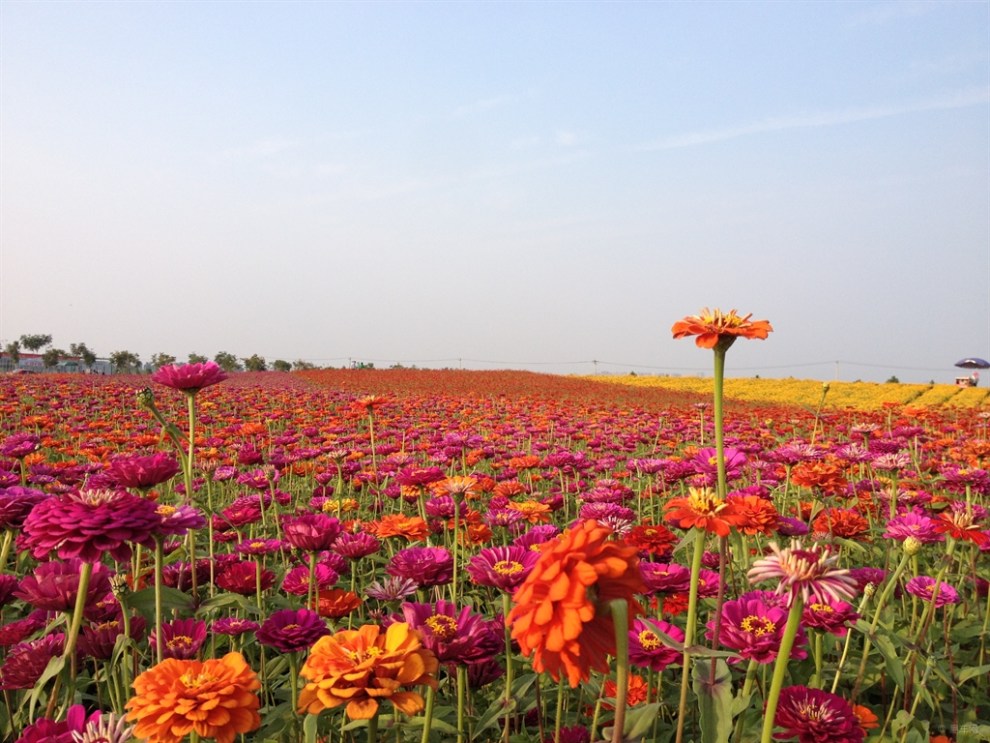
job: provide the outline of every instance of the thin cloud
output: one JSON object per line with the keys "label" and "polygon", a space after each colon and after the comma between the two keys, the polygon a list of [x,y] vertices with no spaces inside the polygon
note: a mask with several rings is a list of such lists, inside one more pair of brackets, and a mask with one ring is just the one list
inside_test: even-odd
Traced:
{"label": "thin cloud", "polygon": [[913,113],[964,108],[990,102],[990,88],[973,88],[940,97],[899,105],[888,105],[821,112],[797,116],[771,118],[745,125],[720,129],[695,131],[664,138],[645,145],[639,149],[648,151],[676,149],[730,140],[758,134],[796,129],[828,127],[852,123],[875,120]]}

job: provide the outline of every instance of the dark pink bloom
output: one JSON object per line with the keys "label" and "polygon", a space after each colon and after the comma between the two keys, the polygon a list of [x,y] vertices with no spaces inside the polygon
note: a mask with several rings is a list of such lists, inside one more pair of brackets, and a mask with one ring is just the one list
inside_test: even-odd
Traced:
{"label": "dark pink bloom", "polygon": [[23,531],[24,546],[37,558],[46,558],[53,550],[63,559],[77,557],[87,562],[99,562],[107,553],[118,562],[126,561],[131,553],[129,542],[150,547],[154,545],[153,534],[162,522],[154,503],[124,491],[85,490],[48,499],[36,505],[24,522]]}
{"label": "dark pink bloom", "polygon": [[127,488],[146,489],[165,482],[175,476],[180,470],[180,466],[177,460],[169,454],[163,453],[156,453],[149,455],[130,455],[114,457],[105,475],[118,487]]}
{"label": "dark pink bloom", "polygon": [[224,617],[213,622],[211,629],[212,633],[230,636],[238,636],[250,632],[254,632],[260,627],[257,622],[237,617]]}
{"label": "dark pink bloom", "polygon": [[[929,576],[917,576],[908,581],[904,589],[910,594],[928,602],[932,601],[936,580]],[[939,585],[938,595],[935,599],[935,607],[940,608],[948,604],[959,603],[959,595],[955,588],[941,581]]]}
{"label": "dark pink bloom", "polygon": [[386,566],[385,571],[390,575],[406,578],[416,581],[420,587],[429,587],[445,584],[451,581],[453,573],[453,557],[449,551],[441,547],[409,547],[397,552]]}
{"label": "dark pink bloom", "polygon": [[190,505],[173,506],[160,503],[155,509],[160,519],[160,524],[156,534],[163,536],[183,536],[190,530],[199,529],[206,525],[206,519],[202,512]]}
{"label": "dark pink bloom", "polygon": [[690,586],[690,580],[691,572],[689,568],[676,563],[654,563],[641,560],[639,566],[641,576],[649,594],[660,594],[664,595],[682,593],[688,593]]}
{"label": "dark pink bloom", "polygon": [[441,663],[476,663],[490,659],[505,647],[501,622],[496,624],[472,612],[469,606],[459,610],[452,602],[440,601],[435,604],[407,603],[402,605],[402,616],[396,619],[407,622],[412,628],[419,630],[423,637],[423,645],[434,652]]}
{"label": "dark pink bloom", "polygon": [[[251,561],[241,561],[232,564],[216,574],[216,585],[226,591],[248,596],[256,594],[258,577],[257,573],[258,563]],[[276,577],[274,571],[262,569],[260,576],[260,590],[265,591],[273,585]]]}
{"label": "dark pink bloom", "polygon": [[0,608],[6,605],[14,595],[14,591],[18,588],[19,582],[16,576],[4,573],[0,573]]}
{"label": "dark pink bloom", "polygon": [[193,394],[206,387],[218,384],[229,377],[219,365],[212,361],[203,363],[186,364],[181,366],[171,365],[163,366],[151,376],[152,381],[184,392]]}
{"label": "dark pink bloom", "polygon": [[321,637],[330,633],[325,621],[315,612],[304,608],[299,610],[286,609],[275,612],[263,623],[256,633],[257,640],[262,644],[285,653],[307,649]]}
{"label": "dark pink bloom", "polygon": [[[117,640],[123,633],[123,623],[119,617],[95,624],[88,625],[83,628],[78,640],[77,651],[79,656],[93,658],[99,660],[110,660],[116,645]],[[137,641],[143,638],[146,626],[145,621],[140,615],[130,617],[130,635],[133,640]]]}
{"label": "dark pink bloom", "polygon": [[629,660],[631,664],[643,668],[648,668],[658,672],[663,670],[669,665],[682,661],[683,654],[661,641],[663,635],[683,644],[686,635],[681,629],[665,621],[635,619],[629,632]]}
{"label": "dark pink bloom", "polygon": [[25,519],[36,504],[51,497],[43,492],[32,488],[17,486],[11,486],[0,491],[0,529],[20,529]]}
{"label": "dark pink bloom", "polygon": [[16,459],[22,459],[41,448],[40,436],[28,433],[16,433],[7,437],[0,445],[0,456],[8,457]]}
{"label": "dark pink bloom", "polygon": [[[755,660],[759,663],[772,663],[776,658],[787,622],[788,610],[782,607],[770,605],[759,598],[726,601],[723,605],[719,639],[721,645],[737,652],[741,658]],[[803,648],[807,641],[803,631],[800,627],[791,652],[791,659],[800,659],[808,656]],[[715,619],[707,623],[709,638],[714,635]]]}
{"label": "dark pink bloom", "polygon": [[473,583],[480,585],[494,587],[511,594],[530,573],[539,558],[539,553],[517,545],[487,548],[480,551],[465,567]]}
{"label": "dark pink bloom", "polygon": [[351,532],[342,532],[331,547],[338,554],[351,560],[356,560],[377,553],[381,547],[380,541],[372,535],[366,532],[349,533]]}
{"label": "dark pink bloom", "polygon": [[937,522],[922,511],[916,510],[910,510],[887,522],[887,527],[882,538],[903,541],[910,537],[914,537],[923,543],[943,542],[945,537],[936,530]]}
{"label": "dark pink bloom", "polygon": [[[84,561],[76,558],[71,558],[64,561],[54,561],[41,563],[35,567],[33,574],[24,577],[14,595],[36,608],[50,611],[71,612],[74,608],[79,589],[80,573]],[[111,571],[101,563],[94,563],[87,590],[86,606],[90,607],[106,595],[110,590]]]}
{"label": "dark pink bloom", "polygon": [[[101,712],[97,711],[88,716],[83,705],[74,705],[67,710],[65,721],[58,722],[45,718],[40,718],[23,730],[15,743],[74,743],[77,739],[75,733],[82,734],[91,723],[98,724],[101,717]],[[126,738],[118,738],[110,743],[115,743]]]}
{"label": "dark pink bloom", "polygon": [[315,552],[330,549],[340,534],[342,528],[338,519],[322,513],[308,513],[298,516],[284,519],[282,526],[285,540],[295,548]]}
{"label": "dark pink bloom", "polygon": [[[206,625],[202,620],[190,619],[179,619],[169,622],[163,622],[162,627],[162,645],[164,657],[185,660],[195,659],[206,638]],[[153,628],[148,639],[151,647],[157,647],[157,636]]]}
{"label": "dark pink bloom", "polygon": [[[299,566],[292,569],[286,574],[282,584],[282,590],[293,595],[306,595],[309,588],[309,566]],[[334,586],[339,579],[339,574],[331,567],[323,563],[317,563],[315,567],[315,583],[317,590],[328,589]]]}
{"label": "dark pink bloom", "polygon": [[825,631],[840,637],[844,637],[849,629],[845,626],[847,622],[855,622],[859,615],[851,605],[843,601],[828,600],[810,603],[803,608],[802,622],[805,627],[811,627]]}
{"label": "dark pink bloom", "polygon": [[25,689],[32,688],[41,676],[51,659],[63,652],[64,634],[51,634],[36,640],[21,643],[11,648],[0,670],[0,689]]}
{"label": "dark pink bloom", "polygon": [[782,688],[775,717],[775,726],[783,730],[773,736],[780,740],[797,738],[800,743],[861,743],[866,736],[851,705],[844,699],[828,692],[801,686]]}

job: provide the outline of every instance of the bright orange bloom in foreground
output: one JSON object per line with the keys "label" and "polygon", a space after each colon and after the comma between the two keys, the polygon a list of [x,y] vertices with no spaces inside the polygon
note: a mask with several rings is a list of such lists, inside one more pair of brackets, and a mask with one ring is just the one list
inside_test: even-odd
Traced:
{"label": "bright orange bloom in foreground", "polygon": [[756,495],[745,495],[731,496],[727,499],[736,513],[735,523],[740,532],[750,535],[758,534],[773,535],[776,531],[779,520],[779,515],[773,503]]}
{"label": "bright orange bloom in foreground", "polygon": [[513,596],[514,606],[507,620],[523,654],[533,656],[533,669],[539,673],[546,671],[555,681],[565,673],[571,686],[576,687],[582,679],[587,680],[592,669],[604,672],[608,669],[607,656],[615,653],[614,625],[607,604],[614,599],[624,599],[630,602],[630,615],[641,613],[642,609],[634,599],[634,595],[645,590],[639,573],[636,547],[621,541],[608,541],[612,529],[589,519],[579,523],[545,545],[532,571]]}
{"label": "bright orange bloom in foreground", "polygon": [[855,510],[849,509],[827,508],[816,517],[812,524],[812,530],[837,537],[855,540],[869,533],[869,522]]}
{"label": "bright orange bloom in foreground", "polygon": [[725,501],[709,488],[689,488],[689,496],[671,499],[664,506],[666,521],[682,529],[689,529],[695,526],[723,537],[728,536],[732,526],[738,522],[739,518],[731,501]]}
{"label": "bright orange bloom in foreground", "polygon": [[359,607],[362,602],[358,595],[348,590],[334,588],[318,591],[315,609],[322,618],[340,618],[346,616]]}
{"label": "bright orange bloom in foreground", "polygon": [[435,674],[439,664],[433,652],[422,647],[420,635],[406,623],[398,622],[389,626],[385,634],[377,625],[365,625],[356,630],[343,630],[331,636],[324,636],[315,643],[300,673],[308,681],[299,694],[299,712],[314,714],[346,704],[345,713],[349,719],[371,719],[378,711],[380,700],[386,699],[406,715],[413,715],[425,708],[424,699],[418,692],[402,690],[423,684],[436,688]]}
{"label": "bright orange bloom in foreground", "polygon": [[239,653],[232,652],[222,658],[203,661],[167,659],[138,676],[133,683],[135,694],[127,703],[127,721],[136,722],[134,736],[152,743],[179,743],[194,730],[201,739],[214,739],[220,743],[232,743],[238,734],[250,732],[260,727],[259,699],[255,691],[261,687],[258,678]]}
{"label": "bright orange bloom in foreground", "polygon": [[744,317],[738,315],[735,309],[725,313],[718,309],[711,310],[704,308],[700,315],[688,316],[672,325],[672,332],[675,339],[696,335],[696,343],[698,347],[712,349],[721,343],[722,348],[728,348],[737,337],[766,339],[773,328],[767,320],[750,321],[751,314]]}

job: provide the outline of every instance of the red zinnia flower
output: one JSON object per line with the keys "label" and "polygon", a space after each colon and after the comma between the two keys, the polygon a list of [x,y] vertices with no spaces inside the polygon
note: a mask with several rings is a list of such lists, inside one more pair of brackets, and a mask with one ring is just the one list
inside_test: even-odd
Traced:
{"label": "red zinnia flower", "polygon": [[723,349],[727,349],[739,337],[761,339],[766,339],[773,328],[767,320],[750,321],[751,313],[743,317],[738,315],[735,309],[725,313],[718,309],[711,310],[704,308],[700,315],[686,317],[672,325],[672,332],[675,339],[696,335],[696,345],[701,348],[713,349],[720,344]]}
{"label": "red zinnia flower", "polygon": [[696,527],[723,537],[729,535],[731,528],[739,518],[731,501],[724,501],[710,488],[689,488],[689,496],[672,499],[665,504],[664,509],[666,513],[665,518],[668,522],[682,529]]}
{"label": "red zinnia flower", "polygon": [[860,743],[865,739],[865,734],[851,705],[841,697],[818,689],[797,686],[781,689],[774,722],[776,726],[784,730],[774,737],[784,739],[797,738],[800,743]]}
{"label": "red zinnia flower", "polygon": [[163,366],[151,376],[152,381],[190,394],[194,394],[203,388],[217,384],[228,378],[227,373],[213,361],[202,363],[185,364],[180,366],[172,365]]}

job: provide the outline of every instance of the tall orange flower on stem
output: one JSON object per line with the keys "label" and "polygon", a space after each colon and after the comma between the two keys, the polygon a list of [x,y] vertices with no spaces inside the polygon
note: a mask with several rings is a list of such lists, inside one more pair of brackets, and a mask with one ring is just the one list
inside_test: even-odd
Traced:
{"label": "tall orange flower on stem", "polygon": [[579,523],[545,545],[532,571],[513,595],[514,606],[506,619],[523,654],[533,656],[533,667],[538,673],[546,671],[555,681],[565,674],[572,688],[588,678],[591,670],[608,671],[607,656],[615,654],[614,623],[607,604],[615,598],[629,602],[631,616],[641,613],[643,608],[634,600],[635,594],[645,591],[638,568],[637,548],[624,542],[609,540],[612,529],[589,519]]}
{"label": "tall orange flower on stem", "polygon": [[750,321],[751,315],[739,316],[734,308],[727,313],[717,309],[711,310],[705,307],[699,315],[688,316],[677,322],[671,327],[674,339],[692,336],[696,336],[696,345],[701,348],[713,349],[720,345],[725,350],[739,337],[764,340],[773,329],[769,322],[765,320]]}
{"label": "tall orange flower on stem", "polygon": [[127,721],[136,722],[134,736],[150,743],[179,743],[193,731],[202,739],[214,739],[220,743],[232,743],[238,734],[250,732],[261,726],[259,712],[260,700],[255,692],[261,687],[258,678],[239,653],[233,652],[221,658],[203,661],[167,659],[141,674],[134,681],[135,696],[127,702]]}

